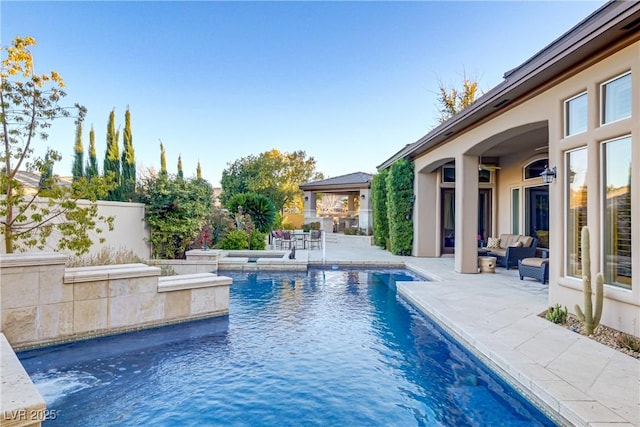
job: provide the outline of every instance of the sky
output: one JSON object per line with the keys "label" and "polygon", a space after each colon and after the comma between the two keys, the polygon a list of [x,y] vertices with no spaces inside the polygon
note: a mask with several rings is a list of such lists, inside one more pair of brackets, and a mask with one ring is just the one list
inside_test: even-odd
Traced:
{"label": "sky", "polygon": [[[460,86],[464,76],[477,80],[483,92],[500,83],[504,73],[527,60],[601,6],[604,1],[438,1],[270,2],[210,1],[48,2],[0,1],[1,44],[6,48],[15,36],[33,36],[39,44],[32,48],[36,73],[56,71],[65,79],[67,95],[62,104],[72,107],[76,102],[88,108],[83,135],[86,159],[91,125],[95,131],[98,162],[101,168],[106,148],[106,129],[110,110],[115,109],[117,127],[124,128],[124,113],[129,107],[137,168],[160,168],[160,140],[165,146],[168,173],[177,173],[178,155],[182,157],[184,175],[192,177],[200,160],[203,177],[218,187],[223,170],[235,160],[275,149],[285,152],[301,150],[316,160],[316,169],[328,178],[356,172],[376,173],[376,167],[406,145],[419,139],[437,124],[438,110],[436,96],[439,86]],[[71,176],[75,130],[73,118],[53,121],[48,140],[38,142],[37,151],[50,146],[64,156],[54,169],[55,174]]]}

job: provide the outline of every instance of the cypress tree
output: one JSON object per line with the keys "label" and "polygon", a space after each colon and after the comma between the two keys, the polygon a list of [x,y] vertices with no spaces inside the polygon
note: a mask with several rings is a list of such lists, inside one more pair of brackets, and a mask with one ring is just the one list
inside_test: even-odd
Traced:
{"label": "cypress tree", "polygon": [[184,178],[182,160],[181,161],[181,156],[180,154],[178,158],[177,171],[178,169],[177,175],[179,179],[183,179]]}
{"label": "cypress tree", "polygon": [[196,174],[196,178],[199,180],[202,179],[202,172],[200,162],[198,159]]}
{"label": "cypress tree", "polygon": [[96,152],[95,143],[95,132],[92,125],[89,135],[89,160],[86,169],[85,175],[89,180],[93,177],[98,176],[97,156]]}
{"label": "cypress tree", "polygon": [[84,175],[83,171],[84,165],[84,151],[82,139],[82,121],[78,120],[76,123],[76,136],[74,150],[75,155],[72,169],[73,181],[76,181]]}
{"label": "cypress tree", "polygon": [[45,153],[44,163],[41,168],[40,172],[41,172],[40,176],[39,185],[40,195],[47,195],[42,192],[52,188],[53,172],[53,161],[51,160],[49,150]]}
{"label": "cypress tree", "polygon": [[166,176],[167,174],[166,158],[166,154],[162,142],[160,143],[161,155],[161,164],[160,175],[162,175]]}
{"label": "cypress tree", "polygon": [[123,149],[121,161],[122,167],[122,186],[121,193],[123,200],[129,200],[133,197],[135,190],[136,175],[135,166],[135,155],[132,143],[131,122],[130,110],[127,108],[125,115],[125,125],[123,137]]}
{"label": "cypress tree", "polygon": [[117,201],[120,199],[119,194],[121,178],[120,163],[120,158],[118,142],[119,132],[115,132],[115,111],[112,109],[109,118],[106,141],[107,146],[105,155],[103,171],[104,177],[108,179],[112,179],[116,187],[108,193],[107,200]]}

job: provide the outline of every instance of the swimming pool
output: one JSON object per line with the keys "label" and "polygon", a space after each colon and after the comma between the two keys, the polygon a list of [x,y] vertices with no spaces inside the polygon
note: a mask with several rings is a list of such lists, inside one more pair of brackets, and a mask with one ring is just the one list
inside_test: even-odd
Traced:
{"label": "swimming pool", "polygon": [[550,420],[491,373],[415,309],[396,296],[395,281],[421,279],[404,270],[390,269],[329,270],[313,269],[305,273],[223,273],[234,278],[230,298],[230,316],[29,351],[17,354],[56,417],[44,425],[157,425],[161,426],[204,425],[255,425],[444,426],[531,426],[554,425]]}

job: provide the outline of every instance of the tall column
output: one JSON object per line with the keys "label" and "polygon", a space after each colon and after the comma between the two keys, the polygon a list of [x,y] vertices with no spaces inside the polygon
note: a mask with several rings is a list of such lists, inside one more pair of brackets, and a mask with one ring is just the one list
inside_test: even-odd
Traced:
{"label": "tall column", "polygon": [[315,218],[317,217],[316,200],[316,193],[314,192],[304,191],[304,212],[305,224],[308,219]]}
{"label": "tall column", "polygon": [[372,209],[370,189],[360,189],[360,193],[359,195],[360,199],[359,220],[359,228],[360,228],[366,231],[372,226]]}
{"label": "tall column", "polygon": [[464,154],[457,154],[455,162],[455,173],[456,177],[455,198],[455,271],[459,273],[477,273],[477,243],[478,221],[478,157]]}
{"label": "tall column", "polygon": [[438,193],[438,182],[436,173],[422,173],[416,172],[414,182],[414,189],[415,201],[413,211],[414,234],[413,245],[413,256],[424,257],[435,257],[440,256],[440,244],[441,238],[439,234],[440,214],[440,199]]}

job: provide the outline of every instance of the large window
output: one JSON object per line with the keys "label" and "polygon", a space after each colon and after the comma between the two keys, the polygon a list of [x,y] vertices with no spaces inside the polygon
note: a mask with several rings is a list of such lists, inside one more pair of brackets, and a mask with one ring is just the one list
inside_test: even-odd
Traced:
{"label": "large window", "polygon": [[632,101],[631,78],[631,72],[623,75],[602,84],[601,87],[601,124],[605,124],[630,117],[632,113]]}
{"label": "large window", "polygon": [[587,94],[586,92],[565,101],[565,137],[587,131],[588,115],[588,103]]}
{"label": "large window", "polygon": [[632,248],[631,223],[631,168],[632,150],[631,137],[629,136],[602,143],[602,177],[603,199],[603,230],[602,234],[603,246],[603,272],[606,283],[631,289]]}
{"label": "large window", "polygon": [[566,193],[565,197],[567,214],[566,239],[566,275],[579,278],[583,276],[581,261],[581,231],[582,227],[587,225],[587,183],[586,179],[587,167],[587,147],[574,150],[566,153],[565,157],[566,165],[565,170]]}

